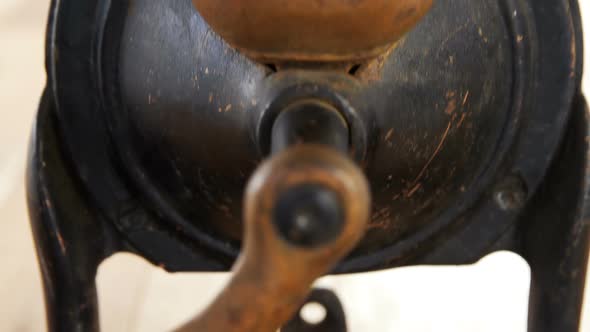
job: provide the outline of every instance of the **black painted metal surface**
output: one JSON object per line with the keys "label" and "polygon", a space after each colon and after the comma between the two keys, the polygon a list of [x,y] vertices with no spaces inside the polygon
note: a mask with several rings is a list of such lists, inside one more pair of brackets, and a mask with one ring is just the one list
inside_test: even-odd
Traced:
{"label": "black painted metal surface", "polygon": [[388,53],[369,62],[345,66],[356,71],[304,66],[278,69],[254,62],[230,48],[203,22],[188,0],[151,0],[119,1],[53,0],[47,35],[48,84],[32,140],[28,179],[30,212],[46,288],[50,329],[57,331],[96,330],[98,325],[93,276],[100,261],[116,251],[132,251],[171,271],[220,271],[229,269],[239,250],[241,234],[241,195],[247,178],[269,151],[272,125],[282,109],[296,100],[317,97],[340,111],[350,127],[350,154],[362,165],[371,182],[374,204],[371,226],[362,244],[333,272],[342,273],[420,264],[469,264],[491,252],[504,249],[522,254],[532,266],[531,331],[575,331],[579,314],[588,246],[584,198],[586,162],[586,119],[580,92],[582,65],[582,37],[577,3],[572,0],[439,0],[423,22]]}
{"label": "black painted metal surface", "polygon": [[312,290],[305,303],[301,308],[301,311],[305,305],[311,304],[315,304],[322,307],[325,311],[325,316],[320,322],[310,322],[306,321],[301,312],[300,312],[280,330],[284,332],[317,332],[321,331],[340,332],[348,332],[345,313],[341,303],[336,294],[329,290],[316,288]]}

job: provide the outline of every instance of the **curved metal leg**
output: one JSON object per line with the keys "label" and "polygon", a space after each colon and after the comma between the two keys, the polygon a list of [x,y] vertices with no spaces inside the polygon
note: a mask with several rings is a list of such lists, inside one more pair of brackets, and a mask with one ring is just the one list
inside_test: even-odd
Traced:
{"label": "curved metal leg", "polygon": [[[578,332],[584,291],[588,252],[588,244],[590,209],[586,206],[581,198],[588,198],[587,183],[587,135],[588,131],[586,106],[581,96],[576,104],[570,127],[561,152],[556,159],[546,181],[531,204],[535,207],[534,212],[525,218],[528,222],[523,231],[523,242],[522,254],[531,266],[531,283],[529,313],[529,332]],[[579,185],[586,182],[586,186]]]}
{"label": "curved metal leg", "polygon": [[49,220],[41,215],[41,219],[31,220],[36,225],[34,233],[38,243],[37,251],[42,273],[44,287],[47,323],[47,330],[51,332],[99,331],[99,321],[97,297],[93,273],[82,268],[73,268],[72,257],[58,253],[51,247],[55,245],[52,240],[47,238],[49,229],[43,226]]}
{"label": "curved metal leg", "polygon": [[76,191],[76,184],[68,173],[67,165],[61,158],[57,136],[55,134],[53,123],[53,103],[49,94],[45,93],[42,100],[31,144],[27,176],[28,201],[30,218],[44,285],[45,294],[48,331],[62,332],[85,331],[99,331],[98,309],[95,282],[95,276],[98,265],[107,254],[106,245],[107,233],[92,216],[82,198]]}

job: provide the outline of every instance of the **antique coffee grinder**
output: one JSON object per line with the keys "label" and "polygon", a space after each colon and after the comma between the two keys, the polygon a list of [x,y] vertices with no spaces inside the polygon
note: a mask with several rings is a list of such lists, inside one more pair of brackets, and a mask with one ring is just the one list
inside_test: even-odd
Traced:
{"label": "antique coffee grinder", "polygon": [[[46,59],[48,79],[32,138],[27,177],[30,214],[44,283],[49,331],[99,331],[95,276],[98,265],[109,256],[120,251],[134,252],[167,271],[233,271],[233,278],[214,302],[180,331],[344,331],[344,313],[333,293],[309,288],[320,275],[359,272],[422,264],[470,264],[497,250],[511,250],[529,262],[532,274],[529,317],[529,332],[573,332],[578,330],[588,253],[587,190],[588,115],[580,89],[582,66],[582,36],[577,0],[192,0],[53,0],[49,16]],[[315,326],[301,321],[295,314],[307,298],[325,304],[329,318]]]}

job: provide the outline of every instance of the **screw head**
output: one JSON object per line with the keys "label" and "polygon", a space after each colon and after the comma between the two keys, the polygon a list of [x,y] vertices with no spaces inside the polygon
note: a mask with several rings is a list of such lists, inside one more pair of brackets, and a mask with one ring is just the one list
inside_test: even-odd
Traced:
{"label": "screw head", "polygon": [[522,209],[526,203],[528,195],[526,185],[520,176],[513,175],[506,178],[498,187],[495,193],[495,201],[502,210],[507,211],[514,211]]}

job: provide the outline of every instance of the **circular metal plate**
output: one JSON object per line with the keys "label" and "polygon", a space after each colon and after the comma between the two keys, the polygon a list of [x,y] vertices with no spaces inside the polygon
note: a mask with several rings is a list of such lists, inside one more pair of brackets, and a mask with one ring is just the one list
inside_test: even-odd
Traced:
{"label": "circular metal plate", "polygon": [[[469,250],[454,249],[431,262],[460,263],[476,259],[516,217],[519,211],[502,209],[493,191],[509,178],[517,178],[525,189],[524,202],[540,183],[562,136],[581,67],[579,29],[568,0],[509,0],[499,1],[439,0],[425,19],[387,54],[361,65],[354,74],[287,70],[276,73],[236,52],[209,29],[188,0],[119,2],[61,1],[49,30],[49,62],[51,84],[58,104],[60,124],[76,169],[97,207],[113,222],[135,248],[154,262],[164,262],[171,269],[221,269],[229,267],[239,250],[241,234],[241,193],[249,176],[264,156],[256,139],[257,124],[276,96],[299,85],[313,93],[327,88],[356,112],[365,125],[367,145],[361,160],[373,189],[374,212],[368,233],[355,252],[338,268],[338,273],[427,262],[433,248],[451,239]],[[479,227],[486,236],[463,237]],[[492,227],[488,220],[499,219]],[[90,27],[89,19],[98,22]]]}

